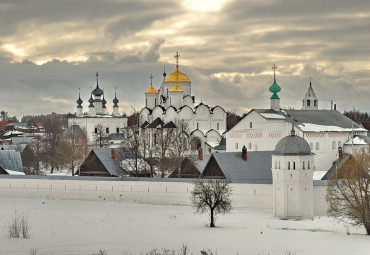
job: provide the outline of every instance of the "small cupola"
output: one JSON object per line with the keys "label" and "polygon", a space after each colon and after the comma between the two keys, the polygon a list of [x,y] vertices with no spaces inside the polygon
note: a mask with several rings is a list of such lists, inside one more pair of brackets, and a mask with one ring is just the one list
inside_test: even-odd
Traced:
{"label": "small cupola", "polygon": [[318,99],[315,92],[314,91],[312,87],[312,83],[311,78],[310,76],[310,82],[309,87],[307,91],[303,100],[303,110],[318,110]]}
{"label": "small cupola", "polygon": [[276,79],[276,77],[275,72],[277,68],[274,63],[272,68],[274,73],[274,80],[272,85],[270,86],[269,90],[272,94],[273,93],[270,99],[271,101],[271,109],[277,111],[281,110],[280,109],[280,99],[277,93],[281,91],[281,87],[277,84]]}

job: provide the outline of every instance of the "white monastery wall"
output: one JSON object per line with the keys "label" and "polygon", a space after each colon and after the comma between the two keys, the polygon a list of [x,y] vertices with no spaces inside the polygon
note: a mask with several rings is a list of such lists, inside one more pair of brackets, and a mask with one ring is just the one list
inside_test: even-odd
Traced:
{"label": "white monastery wall", "polygon": [[120,134],[122,132],[120,128],[125,128],[127,125],[127,118],[125,117],[116,117],[109,116],[105,117],[82,117],[68,118],[68,126],[75,125],[79,125],[81,129],[86,130],[87,135],[89,142],[90,143],[91,143],[93,139],[93,135],[95,132],[95,127],[97,127],[100,123],[103,127],[103,131],[106,132],[108,127],[109,134],[110,133],[117,133],[117,128]]}
{"label": "white monastery wall", "polygon": [[[51,199],[77,200],[110,201],[136,203],[185,205],[190,205],[190,193],[193,188],[193,184],[188,182],[130,181],[99,181],[73,180],[28,179],[16,178],[17,179],[5,178],[0,178],[0,197],[28,198]],[[232,183],[233,192],[232,194],[233,206],[236,208],[248,208],[272,213],[272,205],[273,201],[271,184],[252,184]],[[325,202],[326,186],[314,187],[314,201],[315,215],[325,215],[327,206]]]}

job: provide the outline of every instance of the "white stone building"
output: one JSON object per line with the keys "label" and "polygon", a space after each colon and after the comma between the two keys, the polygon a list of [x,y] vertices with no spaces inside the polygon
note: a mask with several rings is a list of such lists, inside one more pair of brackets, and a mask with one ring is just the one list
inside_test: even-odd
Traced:
{"label": "white stone building", "polygon": [[295,133],[307,141],[314,155],[316,167],[315,171],[323,171],[322,174],[329,170],[333,163],[338,157],[338,147],[342,147],[352,136],[352,134],[366,136],[368,131],[336,110],[318,110],[318,100],[310,82],[308,90],[303,101],[302,110],[284,110],[280,108],[280,99],[277,95],[281,88],[277,85],[274,75],[274,82],[270,89],[273,94],[271,98],[271,105],[270,109],[253,109],[237,124],[225,134],[226,142],[226,152],[237,151],[245,145],[249,151],[266,151],[273,150],[280,139],[290,134],[292,120],[293,121]]}
{"label": "white stone building", "polygon": [[[178,59],[179,55],[176,54],[177,63],[175,71],[167,77],[164,72],[164,78],[158,90],[153,87],[152,82],[149,89],[145,93],[145,106],[140,112],[140,125],[146,122],[150,124],[159,117],[165,124],[171,122],[175,123],[179,120],[185,120],[188,124],[192,136],[205,153],[209,153],[215,151],[221,140],[223,134],[226,130],[226,111],[220,106],[211,107],[203,103],[194,106],[195,98],[191,93],[191,89],[192,85],[190,79],[183,73],[179,71]],[[153,77],[151,76],[151,82]]]}
{"label": "white stone building", "polygon": [[[68,127],[73,125],[77,125],[86,132],[89,142],[89,144],[93,144],[94,137],[101,129],[104,134],[102,135],[108,139],[110,135],[115,134],[121,134],[123,128],[127,127],[127,117],[120,115],[119,111],[118,100],[115,92],[115,97],[113,100],[113,112],[109,113],[106,105],[107,101],[106,101],[104,96],[104,92],[99,86],[98,73],[96,73],[96,87],[91,93],[89,101],[88,112],[84,113],[82,104],[84,103],[81,99],[80,94],[78,100],[76,101],[77,105],[76,117],[72,117],[68,118]],[[122,136],[123,139],[123,133]]]}

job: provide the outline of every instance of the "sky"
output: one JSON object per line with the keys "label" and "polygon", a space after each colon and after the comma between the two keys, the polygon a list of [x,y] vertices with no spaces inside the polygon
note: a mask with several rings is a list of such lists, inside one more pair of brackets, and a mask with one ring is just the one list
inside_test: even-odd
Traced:
{"label": "sky", "polygon": [[318,97],[320,109],[330,109],[331,99],[340,111],[355,109],[370,111],[370,1],[322,0],[299,1],[295,0],[251,0],[247,1],[227,0],[155,0],[122,1],[117,0],[0,0],[0,108],[12,115],[21,116],[31,114],[62,113],[75,112],[80,87],[81,98],[86,112],[91,89],[96,86],[96,72],[99,72],[99,85],[104,89],[108,110],[112,110],[115,87],[121,111],[129,114],[133,107],[139,109],[144,106],[144,91],[150,87],[149,75],[154,74],[153,86],[158,89],[163,79],[164,67],[168,76],[176,69],[175,53],[180,52],[179,67],[192,81],[192,91],[197,103],[203,102],[211,106],[220,105],[226,110],[243,113],[255,108],[269,108],[271,93],[267,90],[273,82],[273,65],[277,65],[276,80],[281,87],[281,107],[300,109],[311,78],[313,87]]}

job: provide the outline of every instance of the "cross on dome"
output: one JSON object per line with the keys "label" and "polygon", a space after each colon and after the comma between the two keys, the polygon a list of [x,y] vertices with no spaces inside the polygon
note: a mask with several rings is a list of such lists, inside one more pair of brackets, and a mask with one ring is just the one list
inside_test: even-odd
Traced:
{"label": "cross on dome", "polygon": [[149,78],[150,78],[151,82],[151,87],[152,85],[152,81],[154,77],[152,74],[151,74]]}
{"label": "cross on dome", "polygon": [[274,79],[275,77],[275,72],[277,68],[278,67],[274,64],[272,68],[274,73]]}
{"label": "cross on dome", "polygon": [[178,70],[179,64],[179,58],[180,56],[177,51],[175,56],[174,56],[176,59],[176,66]]}

